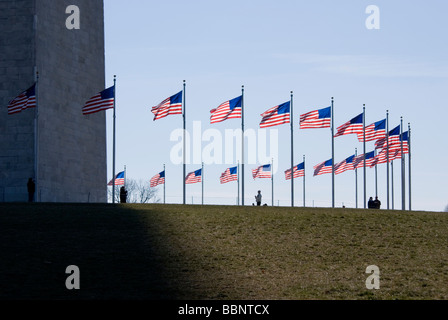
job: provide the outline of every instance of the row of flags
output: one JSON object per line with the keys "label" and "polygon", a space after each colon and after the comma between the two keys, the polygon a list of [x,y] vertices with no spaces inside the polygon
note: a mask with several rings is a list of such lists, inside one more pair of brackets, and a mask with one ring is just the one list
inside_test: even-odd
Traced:
{"label": "row of flags", "polygon": [[[242,116],[242,106],[243,96],[239,96],[239,97],[229,100],[223,103],[218,107],[210,111],[211,114],[210,119],[211,124],[216,124],[231,119],[240,119]],[[262,119],[260,124],[260,128],[266,128],[288,123],[290,123],[291,105],[290,101],[269,109],[265,112],[261,114]],[[169,115],[176,114],[182,114],[182,92],[181,92],[165,100],[158,105],[152,108],[152,112],[155,116],[154,121],[161,119]],[[302,116],[300,124],[301,124],[301,128],[325,128],[330,126],[331,116],[331,107],[330,107],[323,110],[322,112],[318,110]]]}
{"label": "row of flags", "polygon": [[[102,91],[91,98],[86,102],[82,110],[83,114],[87,115],[114,108],[115,89],[115,85]],[[225,102],[215,109],[211,110],[211,124],[218,123],[230,119],[242,118],[242,96],[233,99]],[[300,129],[321,128],[330,128],[331,124],[331,107],[319,110],[315,110],[300,116]],[[262,114],[261,128],[271,127],[290,122],[290,115],[291,103],[287,102],[278,106],[271,108]],[[154,121],[164,118],[170,115],[177,115],[182,114],[182,91],[166,99],[151,109],[155,116]],[[26,109],[36,107],[36,83],[10,102],[8,106],[8,114],[13,114],[18,113]],[[361,114],[339,127],[337,129],[336,137],[348,134],[357,134],[360,142],[364,142],[363,129],[363,114]],[[386,120],[385,119],[365,127],[365,136],[366,142],[381,139],[378,143],[384,142],[386,127]],[[396,136],[396,131],[392,130],[390,136]],[[377,149],[384,147],[380,145]]]}
{"label": "row of flags", "polygon": [[[222,122],[229,119],[237,119],[242,117],[242,95],[236,98],[225,102],[215,109],[211,109],[211,124]],[[262,119],[260,125],[261,128],[266,128],[284,124],[290,123],[290,118],[291,102],[287,102],[269,109],[261,115]],[[326,108],[309,112],[300,116],[300,129],[327,128],[331,128],[331,107]],[[182,92],[165,100],[160,104],[151,109],[155,116],[154,121],[165,117],[172,114],[182,114]],[[363,118],[364,114],[361,114],[339,127],[337,129],[336,137],[349,134],[357,134],[359,142],[364,142],[363,127]],[[368,142],[386,137],[386,119],[384,119],[365,127],[365,141]]]}
{"label": "row of flags", "polygon": [[[222,173],[219,180],[221,184],[238,181],[238,167],[227,168],[224,173]],[[272,167],[269,163],[269,165],[264,165],[257,168],[252,171],[254,179],[261,178],[272,178]],[[202,182],[202,169],[199,169],[188,174],[185,180],[187,184],[193,184]],[[165,171],[163,171],[154,176],[150,181],[150,187],[156,187],[165,184]],[[303,177],[305,174],[305,164],[303,163],[294,167],[294,172],[293,177],[296,178]],[[124,177],[125,171],[118,173],[115,179],[115,185],[119,186],[125,184]],[[285,170],[285,179],[290,181],[291,177],[291,169]],[[113,178],[108,184],[108,186],[112,186],[114,182]]]}
{"label": "row of flags", "polygon": [[[332,128],[332,139],[351,134],[356,134],[359,141],[364,143],[364,155],[353,155],[338,163],[334,163],[334,141],[333,143],[332,159],[320,163],[314,167],[314,176],[330,173],[333,173],[333,207],[334,205],[334,175],[364,167],[364,194],[366,189],[366,176],[365,167],[374,167],[379,164],[390,162],[396,159],[403,159],[403,154],[408,153],[408,132],[401,133],[401,125],[387,133],[388,119],[378,121],[366,126],[365,121],[365,111],[347,122],[338,127],[335,134],[333,130],[333,99],[332,106],[325,108],[311,111],[300,116],[300,129]],[[293,135],[292,110],[292,92],[290,101],[276,106],[261,114],[260,128],[266,128],[291,123],[291,158],[293,163]],[[212,124],[231,119],[243,118],[242,103],[244,92],[243,88],[243,95],[239,97],[225,102],[215,109],[211,110],[210,120]],[[271,178],[271,165],[264,165],[252,171],[253,178]],[[285,171],[285,177],[293,180],[290,173],[294,172],[293,178],[301,176],[301,170],[298,166]],[[371,141],[375,141],[375,151],[367,153],[365,143]],[[292,205],[294,205],[293,192],[294,186],[292,182],[291,191]],[[153,107],[153,113],[158,112],[158,107]],[[244,130],[244,119],[243,121],[243,132]],[[156,117],[154,120],[160,119]]]}
{"label": "row of flags", "polygon": [[[89,99],[85,104],[82,110],[83,114],[87,115],[114,108],[115,90],[115,85],[102,91]],[[15,98],[8,103],[8,114],[10,115],[18,113],[27,109],[34,108],[37,106],[36,89],[37,83],[34,83],[31,87],[21,93]]]}
{"label": "row of flags", "polygon": [[[87,115],[114,108],[115,89],[115,85],[102,91],[89,99],[85,104],[82,110],[83,114]],[[225,102],[215,109],[211,110],[211,124],[218,123],[230,119],[242,118],[242,96],[233,99]],[[269,109],[261,115],[262,119],[260,125],[261,128],[265,128],[275,126],[282,124],[290,123],[290,118],[291,102],[287,102]],[[329,128],[331,125],[331,107],[319,110],[315,110],[300,116],[300,129],[321,128]],[[164,118],[170,115],[177,115],[182,114],[182,91],[162,101],[159,105],[153,107],[152,111],[155,116],[154,121]],[[13,114],[18,113],[26,109],[36,107],[36,83],[10,102],[8,106],[8,113]],[[336,137],[348,134],[357,134],[359,141],[363,142],[363,113],[337,128]],[[385,138],[386,119],[366,126],[366,141],[372,141],[376,139]]]}
{"label": "row of flags", "polygon": [[[387,163],[387,147],[386,136],[376,141],[375,145],[376,149],[382,149],[378,154],[375,150],[368,153],[356,156],[355,154],[340,162],[335,164],[335,174],[337,175],[349,170],[359,169],[364,167],[364,158],[365,158],[366,166],[372,168],[379,164]],[[388,146],[389,150],[389,162],[399,159],[402,157],[401,147],[403,147],[403,154],[409,154],[409,132],[400,133],[400,126],[389,132],[389,142]],[[322,175],[328,173],[332,173],[333,162],[331,159],[319,164],[314,167],[314,176]]]}
{"label": "row of flags", "polygon": [[[100,92],[88,100],[82,110],[84,115],[87,115],[114,108],[115,89],[115,85]],[[230,119],[242,118],[242,96],[225,102],[215,109],[211,110],[211,123],[218,123]],[[300,116],[300,129],[321,128],[329,128],[331,125],[331,107],[319,110],[315,110]],[[290,115],[291,103],[287,102],[278,106],[271,108],[262,114],[261,128],[271,127],[290,122]],[[151,109],[155,116],[154,121],[164,118],[170,115],[177,115],[182,114],[182,91],[166,99]],[[18,113],[26,109],[36,107],[36,83],[10,102],[8,106],[8,113],[13,114]],[[365,142],[377,140],[376,149],[384,148],[386,133],[386,118],[365,127]],[[336,137],[349,134],[357,134],[359,141],[364,143],[363,126],[363,118],[364,114],[360,114],[348,122],[337,128]],[[397,137],[400,128],[398,127],[390,132],[390,137]]]}
{"label": "row of flags", "polygon": [[[402,133],[401,124],[386,134],[387,118],[365,126],[365,111],[337,128],[335,135],[332,127],[333,115],[333,100],[332,105],[326,108],[311,111],[300,116],[300,129],[332,128],[332,139],[349,134],[356,134],[359,141],[364,143],[364,154],[351,156],[338,163],[334,163],[334,142],[333,146],[333,158],[318,164],[314,168],[314,177],[329,173],[340,174],[346,171],[375,166],[379,164],[390,162],[396,159],[402,159],[403,154],[409,153],[408,143],[409,137],[409,132]],[[266,128],[291,123],[291,162],[293,162],[293,146],[292,97],[291,92],[291,100],[271,108],[261,114],[260,128]],[[243,95],[225,102],[210,111],[210,120],[212,124],[221,122],[231,119],[244,119],[243,107],[244,93],[243,88]],[[185,91],[185,81],[184,90],[164,100],[159,104],[151,109],[155,121],[171,115],[184,115],[184,130],[185,124],[184,103],[183,99]],[[82,114],[87,115],[114,108],[115,104],[115,79],[114,85],[100,92],[89,99],[82,109]],[[8,104],[8,114],[18,113],[26,109],[36,107],[37,103],[36,94],[37,81],[33,86],[23,92]],[[252,171],[253,178],[272,178],[272,165],[263,165]],[[305,176],[304,163],[285,171],[285,180]],[[221,183],[226,183],[237,180],[238,172],[238,167],[226,169],[220,179]],[[186,176],[184,186],[184,199],[185,197],[185,184],[197,183],[202,181],[202,169],[190,173]],[[151,184],[156,186],[164,183],[165,171],[151,179]],[[365,152],[365,142],[375,141],[375,150],[369,153]],[[120,172],[113,183],[114,178],[109,184],[113,186],[125,184]],[[243,165],[243,194],[244,192],[244,163]],[[292,198],[293,196],[293,182],[292,184]],[[186,174],[184,162],[184,175]]]}

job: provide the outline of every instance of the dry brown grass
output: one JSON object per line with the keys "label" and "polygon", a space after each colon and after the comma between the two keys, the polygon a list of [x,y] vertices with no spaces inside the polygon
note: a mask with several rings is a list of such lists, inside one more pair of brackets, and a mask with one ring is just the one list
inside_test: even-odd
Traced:
{"label": "dry brown grass", "polygon": [[[241,208],[229,207],[182,207],[157,208],[157,214],[142,215],[142,219],[149,225],[156,223],[158,230],[172,230],[161,244],[160,249],[169,266],[165,271],[172,284],[184,287],[179,298],[219,299],[448,299],[448,249],[448,215],[440,213],[371,211],[340,209]],[[381,289],[372,291],[366,289],[365,282],[367,278],[366,269],[370,265],[377,265],[381,272]]]}
{"label": "dry brown grass", "polygon": [[[133,299],[292,300],[335,300],[448,299],[448,215],[444,213],[332,209],[248,207],[157,205],[18,205],[0,205],[0,248],[5,262],[0,267],[0,298],[7,299]],[[78,265],[81,270],[81,290],[76,293],[65,289],[65,267],[72,264]],[[365,283],[368,276],[365,272],[368,265],[377,265],[381,272],[381,289],[367,291]]]}

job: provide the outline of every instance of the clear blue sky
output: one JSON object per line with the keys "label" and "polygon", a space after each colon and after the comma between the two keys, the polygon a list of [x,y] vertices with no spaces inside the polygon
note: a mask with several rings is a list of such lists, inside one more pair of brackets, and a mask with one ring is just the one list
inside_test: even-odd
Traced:
{"label": "clear blue sky", "polygon": [[[171,132],[182,127],[182,116],[173,116],[154,122],[151,107],[182,90],[182,81],[187,80],[187,128],[192,134],[193,121],[200,121],[203,131],[216,128],[224,135],[225,129],[239,129],[240,120],[232,120],[210,126],[209,112],[223,102],[241,94],[241,86],[245,84],[246,128],[258,131],[261,113],[272,107],[289,100],[290,91],[294,91],[295,141],[295,164],[300,163],[304,154],[307,158],[307,205],[331,207],[331,175],[313,177],[313,166],[331,158],[331,137],[329,129],[299,130],[298,121],[300,114],[330,105],[331,96],[335,98],[335,125],[339,126],[362,112],[362,105],[367,104],[366,124],[386,118],[386,110],[390,110],[390,129],[398,125],[402,115],[406,129],[409,122],[412,128],[412,186],[414,210],[442,211],[448,203],[447,172],[443,164],[448,157],[444,136],[447,118],[448,52],[446,15],[448,4],[443,1],[251,1],[180,1],[106,0],[105,9],[107,86],[112,85],[114,73],[118,76],[117,89],[117,173],[126,165],[128,178],[148,180],[167,166],[167,202],[178,203],[182,202],[182,166],[171,163],[170,153],[176,142],[170,141]],[[236,204],[237,183],[220,186],[219,177],[230,165],[206,165],[205,177],[206,189],[205,197],[208,204]],[[275,180],[275,204],[290,205],[290,183],[285,181],[283,172],[290,166],[289,125],[278,126],[279,148],[278,170]],[[336,206],[355,207],[355,182],[354,171],[336,176]],[[246,165],[246,204],[252,203],[257,190],[263,190],[264,202],[271,204],[271,183],[266,180],[253,180],[250,172],[257,165]],[[335,139],[335,163],[353,155],[356,147],[362,153],[362,145],[353,134]],[[364,24],[369,15],[364,12],[371,3],[380,8],[380,30],[368,30]],[[395,161],[395,208],[401,209],[401,188],[400,161]],[[112,179],[112,112],[108,110],[108,177]],[[378,166],[379,197],[386,206],[386,166]],[[187,186],[187,202],[200,203],[201,185]],[[374,169],[367,169],[367,196],[375,196]],[[296,180],[296,205],[302,205],[302,178]],[[363,200],[363,171],[359,170],[358,182],[359,206]],[[408,169],[406,160],[406,208],[408,203]],[[188,165],[187,172],[199,169],[200,165]],[[371,141],[367,146],[367,152],[374,150]]]}

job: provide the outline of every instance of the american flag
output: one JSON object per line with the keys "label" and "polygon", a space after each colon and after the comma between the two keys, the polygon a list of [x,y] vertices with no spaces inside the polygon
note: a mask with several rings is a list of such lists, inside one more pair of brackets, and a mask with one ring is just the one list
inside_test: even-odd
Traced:
{"label": "american flag", "polygon": [[260,124],[260,128],[264,128],[271,127],[287,123],[290,123],[290,109],[291,105],[290,101],[280,105],[272,108],[268,110],[262,114],[261,115],[263,118]]}
{"label": "american flag", "polygon": [[229,119],[236,119],[242,117],[242,95],[232,100],[227,101],[220,105],[218,108],[211,110],[211,124],[222,122]]}
{"label": "american flag", "polygon": [[333,161],[331,158],[330,160],[323,162],[315,166],[314,167],[314,176],[322,175],[323,174],[332,173],[333,165]]}
{"label": "american flag", "polygon": [[312,111],[308,113],[301,115],[300,120],[300,129],[319,128],[330,128],[331,126],[331,107],[329,107],[324,109]]}
{"label": "american flag", "polygon": [[[400,148],[401,146],[400,138],[400,134],[401,126],[400,125],[395,128],[389,132],[389,150],[396,148]],[[375,142],[375,149],[380,149],[387,148],[387,138],[385,137],[380,139]]]}
{"label": "american flag", "polygon": [[193,184],[202,182],[202,169],[199,169],[199,170],[189,173],[186,178],[185,183],[188,184]]}
{"label": "american flag", "polygon": [[[409,143],[408,145],[409,139],[409,132],[407,131],[403,133],[400,138],[400,145],[402,140],[403,142],[403,152],[404,154],[408,154],[409,152]],[[400,147],[400,152],[401,150],[401,145]]]}
{"label": "american flag", "polygon": [[238,179],[238,167],[232,167],[234,168],[229,168],[223,173],[222,174],[220,178],[220,183],[223,184],[230,182],[237,181]]}
{"label": "american flag", "polygon": [[364,115],[362,112],[361,114],[354,118],[348,122],[337,128],[337,132],[335,136],[336,137],[349,134],[363,134],[363,125],[364,127],[363,120]]}
{"label": "american flag", "polygon": [[182,114],[182,110],[183,90],[175,95],[172,96],[168,98],[163,101],[158,105],[152,108],[152,112],[155,116],[154,121],[167,117],[169,115],[175,115]]}
{"label": "american flag", "polygon": [[[305,175],[305,162],[294,167],[293,170],[294,170],[293,177],[294,178],[304,177]],[[291,169],[289,169],[285,171],[285,179],[287,180],[291,180]]]}
{"label": "american flag", "polygon": [[35,84],[8,103],[8,114],[11,115],[16,113],[20,113],[22,111],[28,108],[35,108],[36,106],[36,84]]}
{"label": "american flag", "polygon": [[271,170],[271,166],[270,164],[268,165],[261,166],[256,169],[252,170],[253,179],[260,178],[272,178]]}
{"label": "american flag", "polygon": [[[380,151],[375,158],[371,166],[375,166],[375,165],[387,163],[387,148],[385,148]],[[396,150],[389,151],[389,162],[390,162],[397,159],[401,159],[401,150],[399,149],[394,149]]]}
{"label": "american flag", "polygon": [[165,184],[165,171],[162,172],[154,176],[150,181],[150,187],[152,187],[153,188],[159,186],[157,185],[161,185]]}
{"label": "american flag", "polygon": [[[365,157],[366,163],[366,167],[372,167],[373,164],[375,160],[375,151],[373,151],[368,153],[367,153]],[[364,167],[364,154],[357,156],[354,160],[354,169],[359,169]]]}
{"label": "american flag", "polygon": [[371,152],[366,154],[366,166],[368,167],[372,167],[374,166],[373,163],[375,159],[375,151],[373,151]]}
{"label": "american flag", "polygon": [[364,157],[363,153],[362,155],[359,155],[355,157],[353,161],[353,165],[354,169],[357,169],[360,163],[363,162],[364,158]]}
{"label": "american flag", "polygon": [[[117,174],[117,175],[115,179],[115,185],[124,185],[124,181],[125,173],[124,171]],[[108,184],[108,186],[112,186],[114,182],[114,179],[112,179]]]}
{"label": "american flag", "polygon": [[[365,130],[365,134],[366,142],[372,141],[384,138],[386,137],[386,119],[379,121],[368,126],[366,126]],[[358,139],[360,142],[364,142],[364,135],[362,132],[358,134]]]}
{"label": "american flag", "polygon": [[354,170],[354,163],[355,155],[354,155],[350,157],[335,165],[335,174],[337,175],[350,170]]}
{"label": "american flag", "polygon": [[110,109],[114,107],[115,93],[115,86],[106,89],[89,99],[85,104],[82,111],[84,116],[85,115],[96,113],[105,110]]}

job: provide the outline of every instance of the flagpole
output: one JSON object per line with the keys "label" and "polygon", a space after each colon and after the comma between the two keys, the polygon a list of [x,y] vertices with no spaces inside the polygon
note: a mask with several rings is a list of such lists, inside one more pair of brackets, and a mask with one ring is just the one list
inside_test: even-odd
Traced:
{"label": "flagpole", "polygon": [[237,206],[241,205],[240,204],[240,162],[238,161],[237,178],[238,191],[237,196]]}
{"label": "flagpole", "polygon": [[39,73],[40,72],[36,71],[36,82],[35,91],[36,99],[35,122],[35,138],[34,144],[35,152],[34,166],[35,176],[35,195],[33,201],[39,202],[41,201],[40,197],[39,188],[40,183],[39,180],[39,160],[38,162],[39,156],[39,136],[38,138],[39,132],[39,92],[38,94],[39,88]]}
{"label": "flagpole", "polygon": [[[378,177],[377,164],[375,164],[375,194],[377,198],[378,196]],[[377,151],[375,148],[375,158],[377,155]]]}
{"label": "flagpole", "polygon": [[163,199],[165,205],[166,203],[166,166],[164,163],[164,176],[165,176],[164,181],[163,192],[164,194]]}
{"label": "flagpole", "polygon": [[183,203],[185,206],[186,202],[186,180],[185,182],[186,174],[186,82],[184,79],[183,84]]}
{"label": "flagpole", "polygon": [[389,148],[389,110],[387,110],[386,123],[387,126],[386,131],[386,136],[387,150],[386,148],[387,154],[387,163],[386,161],[387,169],[387,208],[389,211],[390,207],[389,205],[390,203],[390,198],[389,200],[390,194],[390,188],[389,184],[390,180],[390,167]]}
{"label": "flagpole", "polygon": [[241,160],[242,158],[241,167],[241,205],[244,206],[245,204],[245,177],[244,173],[245,169],[245,123],[244,118],[245,114],[244,99],[245,88],[243,84],[242,89],[242,134],[241,143],[242,147]]}
{"label": "flagpole", "polygon": [[202,161],[202,168],[201,172],[202,180],[201,178],[202,184],[202,207],[204,204],[204,179],[205,181],[204,177],[205,179],[204,172],[204,164]]}
{"label": "flagpole", "polygon": [[114,179],[112,187],[112,192],[113,204],[115,204],[115,181],[116,177],[115,173],[116,149],[116,75],[114,75],[114,98],[113,119],[113,152],[112,179]]}
{"label": "flagpole", "polygon": [[408,156],[409,168],[409,175],[408,173],[409,179],[408,177],[409,183],[409,211],[412,211],[412,202],[411,183],[411,127],[409,122],[408,124],[408,146],[409,152]]}
{"label": "flagpole", "polygon": [[394,176],[393,163],[393,159],[390,164],[391,166],[391,189],[392,195],[391,193],[392,197],[392,210],[395,210],[394,205]]}
{"label": "flagpole", "polygon": [[401,148],[401,173],[402,179],[401,177],[402,183],[402,209],[404,212],[405,208],[405,156],[403,150],[403,119],[401,116],[401,127],[400,131],[401,131],[400,137],[401,143],[400,142]]}
{"label": "flagpole", "polygon": [[[33,28],[33,35],[34,47],[33,54],[35,78],[35,84],[36,82],[35,90],[36,104],[36,108],[34,116],[34,135],[35,133],[34,142],[34,157],[35,157],[34,161],[35,189],[35,193],[33,201],[38,202],[42,201],[41,197],[41,193],[39,189],[40,184],[39,173],[39,108],[39,73],[37,63],[37,43],[38,27],[37,14],[36,11],[34,15]],[[36,0],[34,0],[34,8],[37,8]]]}
{"label": "flagpole", "polygon": [[334,167],[335,169],[334,162],[335,162],[334,159],[334,97],[332,97],[332,102],[331,100],[332,105],[331,112],[332,124],[331,128],[332,138],[332,208],[335,208],[335,172]]}
{"label": "flagpole", "polygon": [[127,182],[127,178],[126,165],[124,167],[124,187],[126,188],[127,183],[125,182]]}
{"label": "flagpole", "polygon": [[[358,170],[359,169],[355,168],[355,197],[356,209],[358,209]],[[358,155],[357,148],[355,148],[355,157],[359,156]]]}
{"label": "flagpole", "polygon": [[274,207],[274,169],[273,171],[274,167],[274,160],[272,157],[271,168],[271,176],[272,188],[271,186],[272,194],[272,207]]}
{"label": "flagpole", "polygon": [[366,209],[367,200],[366,185],[366,147],[365,124],[366,124],[365,103],[363,106],[363,141],[364,157],[364,161],[363,159],[364,165],[364,209]]}
{"label": "flagpole", "polygon": [[306,165],[305,160],[306,158],[304,154],[303,158],[304,168],[303,186],[303,206],[306,207],[306,189],[305,191],[306,185],[305,181],[306,173]]}
{"label": "flagpole", "polygon": [[293,106],[293,91],[291,91],[291,100],[290,104],[291,108],[290,113],[291,135],[291,207],[294,207],[294,127]]}

